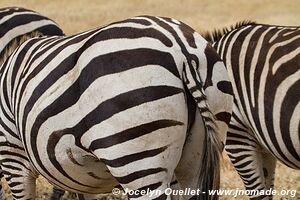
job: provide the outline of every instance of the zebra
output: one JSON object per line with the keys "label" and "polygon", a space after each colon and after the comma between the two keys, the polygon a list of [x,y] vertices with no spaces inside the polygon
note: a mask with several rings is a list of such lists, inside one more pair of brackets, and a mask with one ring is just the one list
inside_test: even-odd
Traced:
{"label": "zebra", "polygon": [[[35,179],[40,174],[57,187],[77,193],[102,193],[111,192],[112,188],[119,184],[125,189],[133,191],[152,190],[161,191],[150,196],[145,194],[128,195],[132,199],[171,199],[163,191],[169,187],[175,168],[180,160],[184,144],[188,145],[190,141],[185,140],[191,135],[201,135],[199,143],[202,148],[198,180],[198,188],[206,193],[197,198],[206,199],[216,199],[217,197],[208,195],[207,190],[219,188],[219,163],[222,146],[221,141],[226,133],[232,109],[233,100],[231,86],[223,63],[213,48],[200,35],[187,25],[177,20],[163,17],[139,16],[70,36],[34,37],[19,45],[2,66],[0,79],[1,97],[0,104],[1,140],[8,145],[1,146],[1,163],[4,175],[10,184],[15,199],[35,199]],[[200,127],[193,127],[203,120],[204,131],[195,133]],[[208,83],[204,87],[203,80]],[[15,153],[10,155],[12,148]]]}
{"label": "zebra", "polygon": [[[294,169],[300,169],[300,144],[299,133],[300,111],[299,107],[300,93],[299,87],[300,79],[300,27],[267,25],[248,21],[239,23],[235,26],[203,35],[207,40],[213,43],[212,45],[223,60],[228,71],[228,74],[232,83],[234,96],[234,106],[225,148],[232,163],[242,179],[247,190],[267,190],[273,188],[274,184],[274,175],[277,160]],[[262,195],[253,193],[249,198],[254,199],[272,198],[272,196]]]}
{"label": "zebra", "polygon": [[[10,54],[9,47],[15,43],[22,42],[21,39],[24,35],[29,35],[33,32],[39,32],[44,35],[64,35],[63,31],[59,27],[54,21],[34,11],[23,8],[17,7],[9,7],[5,8],[1,8],[0,11],[0,64],[4,63],[4,57],[6,57]],[[5,194],[0,184],[0,199],[5,199]],[[0,145],[6,145],[2,140]],[[1,168],[0,170],[1,178],[2,176]]]}
{"label": "zebra", "polygon": [[45,35],[64,35],[63,31],[59,27],[54,21],[34,11],[23,8],[17,7],[9,7],[5,8],[0,8],[0,24],[1,28],[0,37],[1,41],[0,42],[0,57],[3,58],[7,48],[12,45],[12,42],[16,40],[18,41],[21,37],[34,31],[37,31]]}

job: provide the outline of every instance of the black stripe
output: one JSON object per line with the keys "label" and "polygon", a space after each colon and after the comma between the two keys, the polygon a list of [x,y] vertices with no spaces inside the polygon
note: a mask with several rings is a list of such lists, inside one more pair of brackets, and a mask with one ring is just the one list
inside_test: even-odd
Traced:
{"label": "black stripe", "polygon": [[140,29],[132,27],[115,27],[110,29],[102,30],[99,34],[95,36],[95,41],[104,41],[112,39],[124,38],[129,39],[136,39],[146,37],[148,37],[152,39],[156,39],[163,43],[164,45],[168,47],[172,47],[173,45],[171,40],[165,35],[159,31],[153,28],[148,28]]}
{"label": "black stripe", "polygon": [[8,158],[2,159],[1,158],[0,162],[2,166],[2,163],[7,163],[5,162],[11,163],[15,163],[22,166],[23,167],[29,171],[30,171],[27,167],[25,162],[23,160],[23,162],[18,160]]}
{"label": "black stripe", "polygon": [[[195,91],[199,91],[198,90],[197,86],[193,86],[189,89],[190,93],[194,93]],[[188,81],[187,79],[187,83],[190,83]]]}
{"label": "black stripe", "polygon": [[133,162],[143,159],[156,156],[157,155],[163,152],[167,147],[161,147],[163,148],[151,149],[153,150],[148,150],[141,152],[132,154],[118,158],[113,160],[101,159],[105,164],[111,167],[120,167]]}
{"label": "black stripe", "polygon": [[[251,161],[247,161],[238,165],[234,165],[236,169],[243,168],[247,166],[250,166],[253,162],[253,160],[249,160]],[[236,161],[232,161],[233,164],[236,164],[238,162]]]}
{"label": "black stripe", "polygon": [[[229,146],[227,146],[226,151],[232,154],[239,153],[243,151],[244,152],[253,152],[253,150],[251,150],[243,148],[238,148],[234,146],[233,148]],[[236,158],[236,156],[233,157]]]}
{"label": "black stripe", "polygon": [[216,114],[215,117],[219,120],[225,122],[227,124],[229,124],[231,118],[231,114],[227,112],[220,112]]}
{"label": "black stripe", "polygon": [[17,167],[14,165],[8,164],[4,164],[6,163],[1,161],[1,167],[4,168],[12,170],[20,171],[20,173],[23,169],[19,167]]}
{"label": "black stripe", "polygon": [[228,94],[233,96],[233,91],[232,87],[231,82],[227,81],[219,81],[217,84],[217,88],[224,93]]}
{"label": "black stripe", "polygon": [[23,182],[20,182],[14,181],[10,183],[9,186],[11,187],[15,187],[23,184]]}
{"label": "black stripe", "polygon": [[104,179],[98,176],[92,172],[88,172],[87,174],[95,179],[99,180],[103,180]]}
{"label": "black stripe", "polygon": [[242,135],[238,133],[236,133],[228,132],[227,135],[228,140],[229,138],[232,139],[236,138],[238,139],[242,139],[248,141],[245,143],[251,143],[249,142],[257,143],[257,141],[253,138],[254,139],[250,138],[251,134],[250,136],[247,132]]}
{"label": "black stripe", "polygon": [[205,82],[203,88],[206,89],[208,87],[213,85],[212,81],[213,71],[215,63],[223,61],[221,59],[213,48],[208,44],[206,47],[204,52],[207,60],[207,73]]}
{"label": "black stripe", "polygon": [[55,24],[48,24],[37,28],[33,31],[37,31],[41,33],[46,36],[64,36],[64,34],[62,30]]}
{"label": "black stripe", "polygon": [[147,177],[145,176],[151,175],[162,172],[167,172],[167,169],[165,168],[151,168],[149,169],[148,169],[137,171],[122,177],[115,177],[121,185],[122,184],[127,184],[131,182],[140,178]]}
{"label": "black stripe", "polygon": [[4,150],[0,150],[0,155],[2,155],[9,156],[7,155],[11,156],[15,156],[19,158],[18,159],[20,158],[26,160],[28,159],[27,156],[25,156],[16,152],[12,151]]}
{"label": "black stripe", "polygon": [[93,141],[91,144],[89,148],[93,151],[97,149],[105,148],[109,147],[137,138],[155,131],[163,128],[181,125],[183,125],[183,123],[178,121],[171,120],[167,120],[163,119],[164,120],[159,120],[140,125],[120,132],[113,135],[98,139]]}
{"label": "black stripe", "polygon": [[18,189],[20,190],[16,189],[11,189],[13,188],[10,189],[12,193],[13,199],[21,199],[25,197],[25,195],[18,195],[16,194],[21,193],[25,190],[23,189]]}
{"label": "black stripe", "polygon": [[129,22],[143,25],[148,26],[152,25],[151,24],[148,20],[144,19],[128,19],[123,22],[129,23],[127,22]]}
{"label": "black stripe", "polygon": [[170,185],[170,186],[178,184],[178,182],[179,181],[175,180],[171,182]]}

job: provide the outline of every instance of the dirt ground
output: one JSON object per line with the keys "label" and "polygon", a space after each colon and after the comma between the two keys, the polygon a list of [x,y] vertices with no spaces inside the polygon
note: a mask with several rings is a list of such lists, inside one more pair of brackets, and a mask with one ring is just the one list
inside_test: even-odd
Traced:
{"label": "dirt ground", "polygon": [[[111,22],[139,15],[152,15],[173,17],[182,21],[188,24],[200,32],[231,25],[242,20],[253,20],[260,23],[283,25],[300,25],[300,0],[237,0],[217,0],[213,1],[207,0],[129,0],[114,0],[110,1],[98,0],[75,0],[71,1],[65,0],[54,0],[50,1],[42,0],[0,0],[0,7],[19,6],[35,10],[55,20],[68,35],[104,25]],[[279,163],[276,174],[275,189],[293,189],[298,191],[297,197],[279,196],[275,196],[274,199],[300,199],[300,171],[293,170],[286,167]],[[221,188],[226,189],[243,189],[242,182],[225,155],[223,164]],[[37,184],[37,199],[48,199],[52,186],[43,179],[39,178]],[[231,196],[225,196],[220,198],[221,200],[240,199],[248,199],[245,195],[235,198]],[[75,198],[68,194],[63,199],[73,199]],[[112,196],[101,196],[102,199],[112,199]],[[7,199],[12,199],[10,195]]]}

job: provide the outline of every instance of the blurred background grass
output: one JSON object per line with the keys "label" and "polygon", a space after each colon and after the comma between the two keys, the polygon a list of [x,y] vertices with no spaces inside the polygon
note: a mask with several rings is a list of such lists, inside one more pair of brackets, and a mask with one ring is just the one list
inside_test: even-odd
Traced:
{"label": "blurred background grass", "polygon": [[128,18],[133,16],[149,14],[150,15],[167,16],[179,19],[188,24],[198,31],[221,27],[233,24],[241,20],[247,19],[254,20],[261,23],[279,24],[286,25],[299,25],[300,13],[300,1],[298,0],[242,0],[217,0],[213,1],[207,0],[109,0],[75,0],[71,1],[67,0],[53,0],[49,1],[43,0],[0,0],[0,7],[13,6],[21,6],[33,9],[53,19],[60,24],[67,34],[70,34],[82,31],[121,19]]}
{"label": "blurred background grass", "polygon": [[[300,0],[294,0],[217,0],[213,1],[209,0],[110,0],[75,0],[71,1],[67,0],[53,0],[49,1],[43,0],[0,0],[0,7],[18,6],[32,9],[41,13],[51,18],[59,24],[66,34],[73,34],[104,25],[108,23],[138,15],[149,15],[166,16],[178,19],[188,24],[196,30],[200,32],[231,25],[242,20],[251,20],[262,23],[281,25],[300,25]],[[298,189],[297,197],[292,198],[287,196],[283,197],[277,196],[273,199],[300,199],[300,172],[286,167],[279,163],[277,169],[275,185],[275,189]],[[242,182],[228,160],[226,156],[224,156],[223,168],[222,173],[221,187],[229,189],[243,188]],[[37,183],[38,185],[37,199],[47,199],[52,188],[44,179],[40,178]],[[236,198],[228,196],[220,198],[223,200],[238,199],[249,199],[243,195]],[[69,196],[65,196],[64,199],[73,199]]]}

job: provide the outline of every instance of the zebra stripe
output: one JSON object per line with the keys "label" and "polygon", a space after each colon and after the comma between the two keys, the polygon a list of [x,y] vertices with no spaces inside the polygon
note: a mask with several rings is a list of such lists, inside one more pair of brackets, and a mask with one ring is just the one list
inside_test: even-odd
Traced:
{"label": "zebra stripe", "polygon": [[[230,123],[230,130],[227,138],[226,149],[231,160],[244,182],[247,189],[265,190],[273,187],[274,183],[274,173],[277,159],[293,169],[300,169],[300,145],[299,130],[300,114],[299,103],[300,47],[300,28],[249,23],[241,23],[232,29],[214,38],[206,37],[214,42],[213,46],[224,61],[232,82],[235,101],[232,119]],[[251,198],[263,199],[263,196],[251,196]]]}
{"label": "zebra stripe", "polygon": [[[227,94],[210,92],[219,90],[215,82],[217,78],[213,77],[213,82],[204,89],[202,79],[207,77],[199,72],[213,69],[226,71],[224,66],[213,50],[201,36],[185,24],[173,19],[147,16],[141,16],[108,25],[68,37],[46,37],[30,39],[20,45],[4,64],[0,87],[3,94],[1,100],[1,127],[3,134],[2,140],[20,148],[17,154],[2,153],[3,171],[13,186],[11,187],[16,199],[34,198],[34,180],[39,173],[56,186],[78,193],[102,193],[107,192],[120,183],[123,188],[134,190],[150,188],[164,191],[170,184],[174,170],[180,159],[188,127],[189,105],[188,98],[192,97],[204,122],[202,158],[198,186],[202,190],[218,188],[219,176],[220,136],[226,132],[220,119],[214,120],[213,112],[231,113],[232,98]],[[164,194],[151,197],[143,196],[129,198],[154,199],[170,199]],[[214,109],[217,104],[212,99],[224,99],[225,105],[223,109]],[[228,79],[226,73],[218,76],[223,81]],[[18,170],[4,166],[7,163],[18,168]],[[216,199],[205,194],[206,199]],[[215,62],[210,62],[210,57],[214,57]]]}

